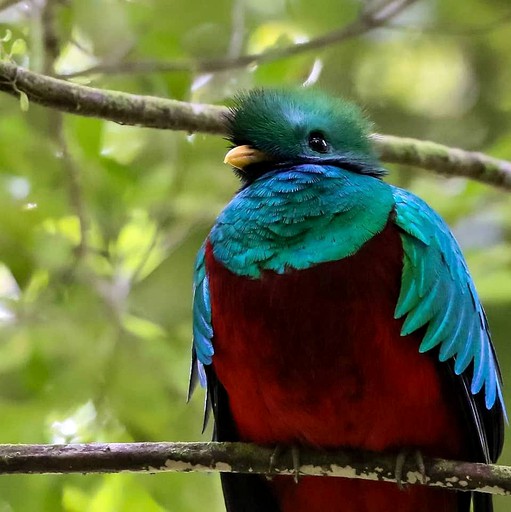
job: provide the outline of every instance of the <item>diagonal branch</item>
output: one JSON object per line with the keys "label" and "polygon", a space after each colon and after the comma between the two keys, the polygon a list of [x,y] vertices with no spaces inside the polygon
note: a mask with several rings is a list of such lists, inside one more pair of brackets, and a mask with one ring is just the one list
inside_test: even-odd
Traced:
{"label": "diagonal branch", "polygon": [[468,151],[457,148],[453,148],[433,142],[387,135],[372,134],[373,143],[382,161],[386,162],[412,166],[430,170],[448,177],[458,176],[468,178],[511,191],[511,162],[491,157],[480,152]]}
{"label": "diagonal branch", "polygon": [[220,134],[225,132],[223,116],[224,108],[210,105],[194,104],[154,97],[137,95],[115,91],[103,90],[74,84],[32,72],[5,61],[0,61],[0,90],[18,98],[23,91],[31,102],[56,109],[60,111],[90,117],[95,117],[116,122],[120,124],[135,125],[153,128]]}
{"label": "diagonal branch", "polygon": [[[136,95],[122,92],[92,88],[75,84],[34,73],[8,62],[0,61],[0,90],[19,98],[20,92],[25,93],[30,101],[45,106],[65,112],[108,120],[121,124],[135,125],[153,128],[198,132],[222,135],[226,135],[225,115],[226,111],[225,107],[201,104],[195,104],[155,97]],[[449,176],[463,176],[511,191],[511,162],[490,157],[481,153],[465,151],[426,141],[375,134],[373,138],[376,149],[384,162],[404,164],[434,171]]]}
{"label": "diagonal branch", "polygon": [[[0,474],[94,473],[110,473],[123,471],[152,473],[159,472],[222,472],[295,475],[298,469],[300,475],[340,477],[397,483],[395,477],[396,455],[352,450],[341,450],[328,452],[305,449],[300,450],[300,466],[296,469],[291,451],[282,453],[275,464],[269,465],[275,449],[240,443],[113,443],[105,444],[39,445],[0,445]],[[423,476],[412,463],[404,463],[402,483],[412,485],[420,484],[454,490],[473,491],[511,496],[511,467],[428,458],[424,458],[426,478],[422,483]]]}
{"label": "diagonal branch", "polygon": [[264,52],[233,57],[174,61],[164,61],[154,60],[102,63],[83,70],[59,75],[60,78],[70,78],[94,74],[144,74],[162,72],[192,72],[209,73],[241,68],[251,65],[261,64],[284,59],[300,54],[338,44],[352,38],[357,37],[377,28],[381,27],[417,0],[392,0],[373,10],[364,12],[353,22],[343,27],[303,43],[297,43],[288,47],[269,50]]}

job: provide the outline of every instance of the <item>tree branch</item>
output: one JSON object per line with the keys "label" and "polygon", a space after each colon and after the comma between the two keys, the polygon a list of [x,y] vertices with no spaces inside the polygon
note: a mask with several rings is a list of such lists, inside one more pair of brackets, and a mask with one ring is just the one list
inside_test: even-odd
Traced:
{"label": "tree branch", "polygon": [[226,132],[223,117],[224,108],[211,105],[193,104],[156,97],[135,95],[116,91],[108,91],[74,84],[32,72],[5,61],[0,61],[0,90],[19,98],[20,92],[24,92],[31,102],[66,112],[89,117],[95,117],[116,122],[120,124],[135,125],[153,128],[220,134]]}
{"label": "tree branch", "polygon": [[[0,445],[0,474],[96,473],[108,473],[125,471],[153,473],[158,472],[228,472],[241,473],[294,475],[296,471],[291,452],[283,452],[270,473],[270,458],[275,450],[250,444],[238,443],[113,443],[109,444],[35,445]],[[351,450],[321,451],[301,449],[299,475],[339,477],[396,483],[395,474],[396,455]],[[455,490],[484,492],[492,494],[511,495],[511,467],[428,458],[424,458],[426,473],[425,485]],[[403,471],[403,483],[413,485],[422,483],[422,476],[412,463],[406,462]]]}
{"label": "tree branch", "polygon": [[230,56],[225,58],[172,61],[159,61],[155,60],[102,63],[80,71],[59,75],[60,78],[69,78],[100,73],[105,74],[144,74],[160,72],[188,72],[209,73],[241,68],[251,65],[267,63],[287,58],[310,51],[317,50],[345,41],[381,27],[417,0],[391,0],[373,10],[364,12],[353,22],[343,27],[303,43],[299,43],[283,48],[273,49],[260,53],[245,55],[237,57]]}
{"label": "tree branch", "polygon": [[491,157],[482,153],[453,148],[430,141],[423,141],[411,138],[404,138],[388,135],[372,134],[373,143],[382,161],[418,167],[438,173],[448,177],[458,176],[468,178],[511,191],[511,162]]}
{"label": "tree branch", "polygon": [[[222,135],[226,134],[225,107],[201,104],[194,104],[156,97],[136,95],[115,91],[98,89],[75,84],[34,73],[8,62],[0,61],[0,90],[16,97],[23,91],[32,102],[65,112],[108,120],[121,124]],[[511,162],[497,159],[480,153],[461,150],[426,141],[376,134],[372,136],[375,146],[383,161],[424,168],[449,176],[462,176],[511,191]]]}

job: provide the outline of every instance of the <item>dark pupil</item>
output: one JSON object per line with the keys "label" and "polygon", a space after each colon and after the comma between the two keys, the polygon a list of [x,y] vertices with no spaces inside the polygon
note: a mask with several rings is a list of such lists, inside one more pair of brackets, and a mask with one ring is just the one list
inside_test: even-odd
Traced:
{"label": "dark pupil", "polygon": [[318,132],[312,132],[309,136],[309,146],[313,151],[321,153],[327,153],[329,148],[328,144],[325,139],[322,133]]}

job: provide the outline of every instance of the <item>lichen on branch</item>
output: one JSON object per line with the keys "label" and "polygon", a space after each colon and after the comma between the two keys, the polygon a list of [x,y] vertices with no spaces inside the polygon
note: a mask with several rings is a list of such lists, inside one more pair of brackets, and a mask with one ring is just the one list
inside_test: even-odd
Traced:
{"label": "lichen on branch", "polygon": [[[395,477],[396,455],[353,450],[319,451],[304,449],[300,450],[300,466],[296,467],[291,450],[282,452],[274,463],[269,464],[275,450],[251,444],[210,442],[212,443],[131,443],[48,445],[0,445],[0,474],[96,473],[110,473],[123,471],[152,473],[161,472],[231,472],[235,473],[292,475],[311,476],[340,477],[397,483]],[[503,495],[511,495],[511,467],[428,458],[424,458],[426,481],[410,459],[406,461],[402,473],[402,484],[425,485],[455,490],[473,491]]]}

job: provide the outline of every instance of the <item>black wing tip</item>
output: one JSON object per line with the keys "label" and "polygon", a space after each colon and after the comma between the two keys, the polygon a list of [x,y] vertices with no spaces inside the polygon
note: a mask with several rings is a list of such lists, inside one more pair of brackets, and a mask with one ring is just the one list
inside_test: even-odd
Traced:
{"label": "black wing tip", "polygon": [[187,395],[186,399],[186,403],[189,403],[199,381],[199,378],[197,364],[197,356],[194,348],[192,344],[192,349],[190,370],[189,381]]}

